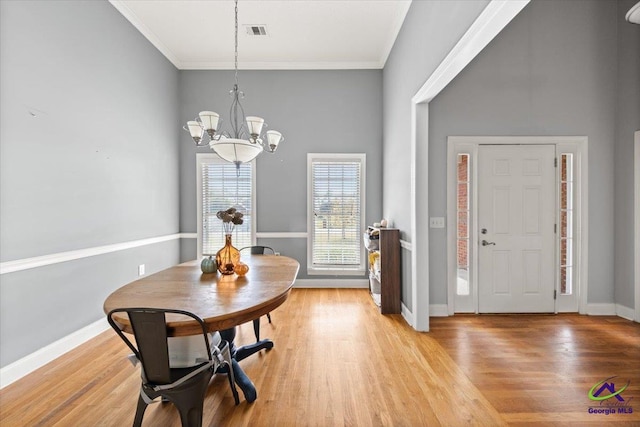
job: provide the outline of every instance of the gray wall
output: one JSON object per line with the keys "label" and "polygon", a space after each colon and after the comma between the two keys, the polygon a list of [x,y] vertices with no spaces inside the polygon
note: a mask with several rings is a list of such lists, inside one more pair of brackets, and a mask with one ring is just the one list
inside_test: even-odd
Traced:
{"label": "gray wall", "polygon": [[634,132],[640,129],[640,25],[627,23],[624,19],[626,12],[635,4],[637,0],[624,0],[618,2],[617,18],[618,22],[618,49],[616,129],[615,164],[615,297],[615,303],[631,308],[634,304],[634,205]]}
{"label": "gray wall", "polygon": [[[175,233],[179,232],[178,167],[178,71],[107,1],[1,1],[0,6],[0,122],[0,255],[3,262]],[[180,242],[174,241],[2,275],[0,279],[0,365],[4,366],[103,317],[102,304],[109,292],[137,277],[137,265],[146,263],[148,273],[178,263]]]}
{"label": "gray wall", "polygon": [[[354,71],[239,71],[240,88],[247,95],[242,101],[246,114],[264,117],[270,128],[280,130],[286,138],[275,154],[262,154],[257,159],[257,232],[307,232],[307,153],[366,153],[366,222],[371,223],[381,218],[382,191],[381,161],[382,141],[382,70],[358,70]],[[180,114],[182,122],[192,119],[202,110],[217,111],[228,125],[230,100],[228,94],[234,81],[232,71],[180,71]],[[197,148],[185,131],[180,138],[181,187],[180,192],[180,228],[182,232],[196,232],[197,225],[196,206],[196,152],[210,152],[209,147]],[[297,259],[301,265],[298,278],[306,279],[306,239],[261,239],[258,243],[271,245],[283,254]],[[193,259],[196,255],[196,239],[190,239],[183,244],[183,259]]]}
{"label": "gray wall", "polygon": [[[411,132],[410,113],[411,99],[479,15],[489,2],[488,0],[468,1],[413,1],[385,66],[383,74],[383,97],[384,103],[383,126],[383,216],[392,220],[394,226],[401,230],[401,238],[410,242],[410,187],[410,140]],[[410,263],[403,263],[402,302],[410,309],[412,305]],[[409,251],[402,250],[403,260],[411,256]]]}
{"label": "gray wall", "polygon": [[[617,37],[618,11],[616,2],[601,0],[583,0],[577,8],[575,1],[543,1],[533,0],[451,84],[432,101],[430,107],[429,186],[430,216],[446,216],[446,138],[450,135],[586,135],[589,140],[589,259],[581,261],[589,263],[589,303],[614,303],[614,156],[616,136],[617,82],[618,71],[617,52],[619,41]],[[431,241],[431,303],[446,303],[446,266],[441,262],[436,249],[446,247],[445,234],[433,233]],[[633,227],[633,222],[625,217],[628,227]],[[637,92],[630,97],[637,102]]]}

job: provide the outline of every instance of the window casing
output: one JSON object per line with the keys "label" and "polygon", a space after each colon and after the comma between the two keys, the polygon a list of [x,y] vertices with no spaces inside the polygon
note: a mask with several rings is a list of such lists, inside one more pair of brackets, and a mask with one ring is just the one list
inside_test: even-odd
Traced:
{"label": "window casing", "polygon": [[238,249],[256,244],[255,232],[255,161],[249,163],[241,164],[238,171],[235,165],[221,159],[213,153],[197,153],[197,206],[198,222],[197,227],[198,259],[205,255],[213,255],[224,246],[224,232],[221,220],[216,217],[217,212],[234,206],[244,213],[243,224],[235,226],[233,234],[233,245]]}
{"label": "window casing", "polygon": [[365,154],[317,154],[309,153],[308,158],[308,255],[307,262],[308,274],[352,274],[357,275],[365,273],[364,252],[362,234],[365,222]]}

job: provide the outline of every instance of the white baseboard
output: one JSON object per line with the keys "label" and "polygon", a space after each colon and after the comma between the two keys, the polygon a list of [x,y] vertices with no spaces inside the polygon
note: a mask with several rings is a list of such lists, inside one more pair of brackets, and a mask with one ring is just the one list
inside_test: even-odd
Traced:
{"label": "white baseboard", "polygon": [[87,326],[16,361],[0,369],[0,389],[1,389],[25,376],[96,336],[110,328],[105,318],[93,323]]}
{"label": "white baseboard", "polygon": [[413,327],[414,323],[414,318],[412,313],[408,307],[403,303],[401,301],[401,313],[404,318],[409,325]]}
{"label": "white baseboard", "polygon": [[592,304],[587,304],[587,308],[586,313],[587,315],[598,316],[616,316],[616,305],[612,303],[590,303]]}
{"label": "white baseboard", "polygon": [[633,321],[635,318],[635,310],[619,304],[616,304],[615,310],[617,315],[617,316]]}
{"label": "white baseboard", "polygon": [[448,305],[446,304],[430,304],[429,307],[429,316],[432,317],[447,317],[449,316],[448,309]]}
{"label": "white baseboard", "polygon": [[369,283],[368,279],[297,279],[294,284],[293,288],[369,288]]}

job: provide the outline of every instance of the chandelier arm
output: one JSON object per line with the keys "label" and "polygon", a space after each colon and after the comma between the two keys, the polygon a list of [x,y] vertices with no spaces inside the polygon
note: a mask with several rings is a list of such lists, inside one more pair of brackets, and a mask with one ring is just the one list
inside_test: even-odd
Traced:
{"label": "chandelier arm", "polygon": [[242,120],[238,130],[238,135],[240,136],[243,132],[243,128],[245,128],[246,118],[246,117],[242,104],[238,101],[237,105],[238,105],[240,109],[241,115]]}

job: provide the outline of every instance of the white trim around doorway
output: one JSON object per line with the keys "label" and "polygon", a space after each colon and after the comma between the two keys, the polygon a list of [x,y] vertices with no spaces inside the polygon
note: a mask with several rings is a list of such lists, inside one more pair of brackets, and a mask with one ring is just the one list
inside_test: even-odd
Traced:
{"label": "white trim around doorway", "polygon": [[[471,166],[470,176],[471,176],[470,196],[471,210],[470,232],[473,237],[477,226],[477,219],[477,167],[478,147],[485,144],[498,145],[555,145],[557,154],[569,152],[575,154],[576,194],[576,249],[575,258],[579,263],[575,278],[577,297],[577,310],[581,315],[589,312],[587,302],[588,278],[588,211],[588,138],[584,136],[473,136],[450,136],[448,140],[447,165],[447,224],[456,224],[456,188],[457,180],[455,164],[457,154],[470,154]],[[447,230],[447,259],[448,295],[447,313],[452,316],[456,312],[467,312],[478,313],[478,297],[476,284],[471,286],[472,291],[468,300],[462,302],[464,307],[455,307],[455,294],[457,280],[456,249],[456,227],[450,226]],[[470,280],[475,281],[478,276],[478,240],[472,237],[470,241]],[[568,311],[565,307],[560,307],[559,300],[556,306],[556,311]]]}
{"label": "white trim around doorway", "polygon": [[634,137],[635,143],[634,168],[635,192],[634,190],[635,198],[634,212],[635,228],[634,260],[636,260],[634,267],[635,291],[635,301],[634,303],[635,321],[640,323],[640,262],[636,261],[640,259],[640,130],[637,130]]}
{"label": "white trim around doorway", "polygon": [[428,260],[429,232],[424,219],[428,218],[428,197],[423,196],[428,193],[428,138],[429,124],[428,117],[429,103],[475,58],[512,19],[520,13],[530,0],[492,0],[482,12],[436,69],[431,73],[422,86],[411,99],[411,139],[410,143],[411,165],[410,176],[411,250],[411,315],[404,315],[415,330],[428,332],[430,311],[429,298],[429,264]]}

